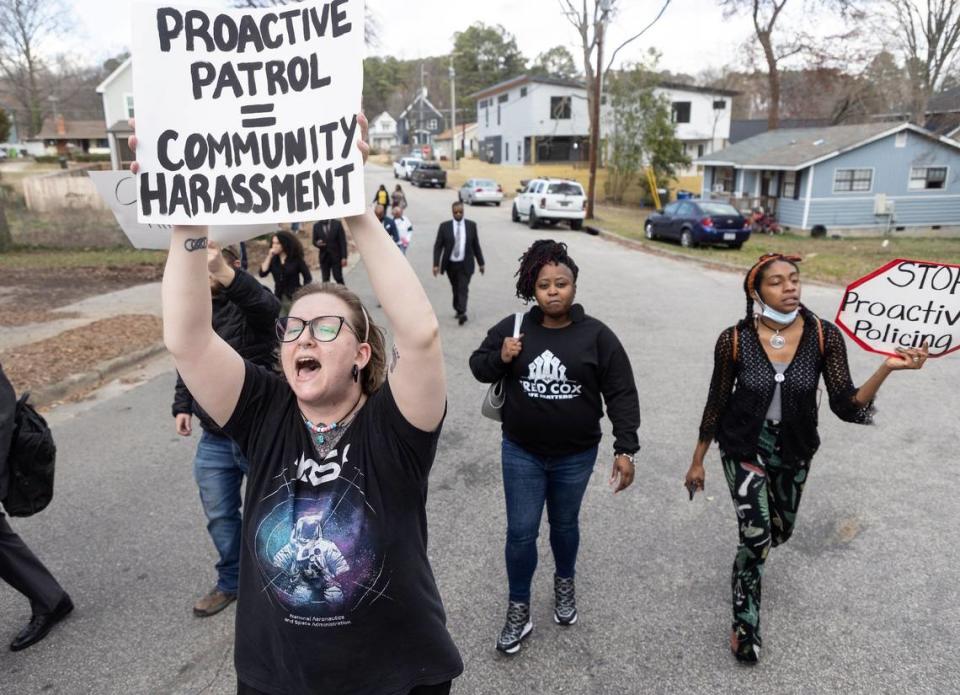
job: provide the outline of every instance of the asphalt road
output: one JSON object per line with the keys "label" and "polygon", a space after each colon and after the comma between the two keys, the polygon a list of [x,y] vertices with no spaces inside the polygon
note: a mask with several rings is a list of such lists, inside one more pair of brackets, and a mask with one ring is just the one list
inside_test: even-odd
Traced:
{"label": "asphalt road", "polygon": [[[742,314],[741,276],[637,252],[564,228],[534,232],[509,222],[509,207],[468,209],[479,225],[488,274],[472,279],[469,324],[456,326],[447,279],[430,277],[431,251],[436,225],[447,216],[452,191],[420,191],[406,186],[415,233],[408,259],[418,269],[440,318],[450,385],[450,407],[433,473],[429,503],[431,555],[452,632],[467,665],[454,693],[957,693],[960,674],[956,651],[960,638],[957,473],[957,391],[960,357],[933,361],[920,373],[894,374],[880,393],[877,427],[857,427],[837,421],[824,404],[821,412],[823,447],[815,460],[792,541],[771,553],[764,582],[764,655],[759,667],[739,667],[728,652],[729,574],[736,543],[735,519],[714,447],[707,461],[707,495],[690,503],[680,483],[694,446],[717,334]],[[60,448],[57,497],[47,512],[14,525],[70,591],[79,608],[48,640],[20,654],[0,650],[0,693],[233,693],[232,609],[210,620],[191,617],[192,602],[213,583],[213,557],[190,468],[195,441],[177,438],[169,412],[173,383],[169,361],[160,361],[133,383],[116,384],[92,402],[61,408],[52,418]],[[564,239],[580,267],[579,300],[619,335],[633,361],[643,415],[637,483],[615,498],[605,484],[613,453],[607,436],[584,503],[578,581],[580,622],[564,630],[551,623],[552,571],[544,526],[533,600],[534,632],[517,658],[503,659],[493,648],[507,602],[501,543],[505,532],[497,425],[478,415],[483,388],[470,377],[466,360],[491,324],[520,308],[512,287],[518,256],[537,237]],[[8,640],[29,617],[25,600],[0,583],[0,633]],[[840,289],[806,286],[804,301],[825,317],[835,314]],[[854,379],[865,380],[881,359],[851,346]],[[347,281],[372,306],[376,305],[361,263]],[[367,184],[393,183],[389,173],[371,168]]]}

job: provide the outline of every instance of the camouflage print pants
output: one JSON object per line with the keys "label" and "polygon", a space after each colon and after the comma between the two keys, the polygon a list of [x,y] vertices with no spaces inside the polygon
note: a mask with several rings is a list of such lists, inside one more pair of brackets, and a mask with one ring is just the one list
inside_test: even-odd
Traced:
{"label": "camouflage print pants", "polygon": [[722,460],[725,475],[733,500],[739,523],[739,544],[732,572],[733,622],[738,656],[751,660],[758,658],[761,644],[760,627],[761,581],[764,566],[770,547],[779,545],[787,541],[792,533],[800,500],[809,469],[809,462],[786,464],[782,463],[779,425],[766,421],[761,431],[756,461],[743,461],[723,455]]}

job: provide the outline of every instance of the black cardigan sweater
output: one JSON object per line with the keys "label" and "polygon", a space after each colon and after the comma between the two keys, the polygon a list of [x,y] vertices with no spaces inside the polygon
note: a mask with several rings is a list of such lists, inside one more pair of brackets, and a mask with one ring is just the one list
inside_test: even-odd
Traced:
{"label": "black cardigan sweater", "polygon": [[[785,464],[811,460],[821,443],[818,433],[818,384],[822,374],[828,393],[831,410],[844,421],[860,424],[872,424],[873,403],[860,407],[854,400],[857,389],[851,379],[844,340],[838,327],[821,319],[824,347],[821,355],[816,316],[803,306],[804,327],[794,358],[784,373],[785,378],[781,385],[782,409],[781,429],[782,457]],[[738,338],[737,359],[733,356],[734,326],[722,332],[716,344],[712,380],[700,427],[700,441],[717,441],[724,455],[752,460],[756,457],[760,432],[776,386],[776,372],[762,346],[753,323],[741,322],[737,328]]]}

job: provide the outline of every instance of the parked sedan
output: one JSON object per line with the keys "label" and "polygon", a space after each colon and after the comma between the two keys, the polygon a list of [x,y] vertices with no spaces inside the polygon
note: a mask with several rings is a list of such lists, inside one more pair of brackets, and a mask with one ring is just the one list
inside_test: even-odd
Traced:
{"label": "parked sedan", "polygon": [[473,205],[480,203],[493,203],[499,207],[503,199],[503,192],[502,187],[492,180],[488,179],[470,179],[459,189],[458,194],[459,201]]}
{"label": "parked sedan", "polygon": [[416,187],[431,186],[436,186],[442,188],[446,188],[447,176],[446,172],[437,162],[421,161],[414,169],[410,177],[411,184]]}
{"label": "parked sedan", "polygon": [[667,205],[664,209],[649,216],[645,224],[645,235],[647,239],[665,238],[678,240],[682,246],[690,248],[702,245],[724,245],[738,250],[750,236],[751,230],[749,221],[731,204],[719,201],[699,200],[681,200]]}

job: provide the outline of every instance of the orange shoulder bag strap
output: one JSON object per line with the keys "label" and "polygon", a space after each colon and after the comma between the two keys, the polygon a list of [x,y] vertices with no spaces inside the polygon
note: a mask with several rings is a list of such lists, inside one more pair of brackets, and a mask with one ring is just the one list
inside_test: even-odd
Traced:
{"label": "orange shoulder bag strap", "polygon": [[736,362],[738,358],[738,330],[737,326],[733,326],[732,344],[732,354],[733,362]]}

